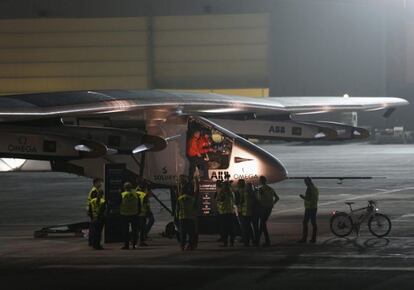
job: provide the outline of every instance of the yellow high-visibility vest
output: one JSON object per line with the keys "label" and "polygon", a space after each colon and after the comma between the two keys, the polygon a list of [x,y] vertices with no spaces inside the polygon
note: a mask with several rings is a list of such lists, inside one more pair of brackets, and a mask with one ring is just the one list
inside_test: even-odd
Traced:
{"label": "yellow high-visibility vest", "polygon": [[253,193],[246,190],[247,189],[241,189],[243,190],[239,190],[240,196],[240,214],[243,216],[250,216],[252,215],[253,201],[253,197],[254,199]]}
{"label": "yellow high-visibility vest", "polygon": [[139,204],[139,198],[136,192],[134,191],[126,191],[121,193],[122,200],[121,201],[120,210],[120,214],[125,216],[129,216],[138,215],[139,211],[138,202]]}
{"label": "yellow high-visibility vest", "polygon": [[217,209],[220,215],[221,214],[229,214],[234,213],[234,195],[231,189],[221,189],[217,194],[216,199]]}
{"label": "yellow high-visibility vest", "polygon": [[91,200],[95,197],[96,197],[96,195],[98,191],[98,190],[94,185],[89,192],[88,195],[86,205],[87,210],[89,205],[89,204]]}
{"label": "yellow high-visibility vest", "polygon": [[143,217],[147,217],[150,213],[151,211],[150,207],[150,203],[148,195],[146,192],[138,191],[136,192],[140,200],[141,207],[140,211],[139,216]]}
{"label": "yellow high-visibility vest", "polygon": [[275,200],[274,199],[276,194],[274,190],[269,186],[267,185],[263,185],[260,189],[259,187],[258,198],[261,206],[265,208],[272,208],[274,204]]}
{"label": "yellow high-visibility vest", "polygon": [[317,209],[318,200],[319,196],[319,191],[317,187],[315,186],[311,186],[310,189],[310,196],[305,196],[304,203],[305,209]]}
{"label": "yellow high-visibility vest", "polygon": [[194,218],[195,214],[195,201],[194,197],[189,195],[184,194],[179,196],[178,201],[178,207],[179,207],[178,211],[178,215],[179,219],[190,219]]}
{"label": "yellow high-visibility vest", "polygon": [[96,197],[94,198],[92,198],[89,203],[89,208],[92,216],[90,217],[94,220],[95,220],[99,217],[101,217],[105,208],[105,200],[104,198],[100,198],[98,203],[98,198]]}

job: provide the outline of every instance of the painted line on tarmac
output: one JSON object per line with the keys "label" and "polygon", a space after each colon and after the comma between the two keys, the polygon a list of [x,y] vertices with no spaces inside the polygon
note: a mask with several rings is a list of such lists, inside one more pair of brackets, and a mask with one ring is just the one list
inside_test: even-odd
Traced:
{"label": "painted line on tarmac", "polygon": [[331,255],[327,254],[323,255],[311,254],[303,254],[298,256],[301,258],[319,258],[323,259],[324,258],[345,259],[403,259],[405,260],[414,259],[414,255],[405,255],[401,254],[395,255],[382,255],[378,256],[370,255],[345,255],[347,254],[341,255]]}
{"label": "painted line on tarmac", "polygon": [[[349,260],[368,259],[374,260],[378,259],[399,260],[410,260],[414,259],[414,255],[399,254],[381,255],[367,255],[357,254],[353,255],[341,254],[299,254],[296,258],[305,258],[328,259],[345,259]],[[3,254],[9,258],[24,259],[33,259],[46,258],[43,256],[35,256],[19,255],[15,255]],[[270,254],[265,257],[269,259],[280,258],[286,258],[287,256],[285,254],[276,253]],[[50,265],[50,267],[57,266],[74,266],[72,267],[78,266],[82,267],[83,266],[87,266],[89,265],[74,264],[76,265],[68,264],[66,265]],[[96,255],[83,255],[82,257],[87,259],[92,258],[96,258]],[[55,258],[64,258],[66,255],[54,255]],[[122,257],[121,255],[116,257]],[[48,268],[49,266],[43,266]],[[134,266],[140,266],[139,264]],[[100,266],[99,264],[95,266]]]}
{"label": "painted line on tarmac", "polygon": [[182,265],[178,264],[158,265],[133,265],[111,264],[105,265],[50,265],[38,267],[46,270],[55,269],[70,270],[117,269],[122,269],[126,270],[130,269],[143,270],[256,270],[260,271],[283,270],[326,270],[364,271],[403,272],[414,272],[414,267],[384,267],[376,266],[372,267],[352,266],[326,266],[304,265],[276,266],[247,266],[231,265],[227,266],[219,265],[216,266],[212,265]]}
{"label": "painted line on tarmac", "polygon": [[[380,195],[393,193],[408,190],[413,190],[414,188],[414,187],[403,187],[405,188],[401,188],[376,192],[366,194],[349,198],[345,198],[337,200],[321,203],[319,203],[319,207],[335,204],[340,203],[345,203],[343,202],[354,200],[371,198]],[[287,209],[283,210],[279,210],[276,208],[273,209],[273,212],[278,214],[283,213],[294,212],[299,211],[303,211],[304,207],[298,207],[296,208]]]}

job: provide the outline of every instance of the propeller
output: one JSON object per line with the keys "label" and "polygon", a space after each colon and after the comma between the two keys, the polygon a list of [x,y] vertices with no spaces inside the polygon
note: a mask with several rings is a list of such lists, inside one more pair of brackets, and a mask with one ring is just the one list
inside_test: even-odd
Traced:
{"label": "propeller", "polygon": [[75,145],[74,148],[76,151],[83,152],[92,152],[92,149],[89,147],[83,144],[77,144],[79,145]]}
{"label": "propeller", "polygon": [[118,150],[116,149],[111,148],[107,147],[107,151],[106,154],[109,155],[114,155],[118,153]]}
{"label": "propeller", "polygon": [[168,142],[171,141],[172,141],[179,138],[180,136],[181,138],[181,134],[177,134],[179,135],[175,135],[164,138],[164,140]]}
{"label": "propeller", "polygon": [[150,150],[155,147],[154,146],[153,144],[142,144],[138,146],[134,149],[132,151],[133,154],[136,154],[146,151]]}

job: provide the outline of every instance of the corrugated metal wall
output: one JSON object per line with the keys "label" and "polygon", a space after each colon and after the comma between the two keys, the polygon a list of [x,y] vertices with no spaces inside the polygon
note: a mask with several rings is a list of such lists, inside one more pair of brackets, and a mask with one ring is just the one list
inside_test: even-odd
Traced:
{"label": "corrugated metal wall", "polygon": [[146,18],[108,18],[104,19],[48,19],[0,20],[0,94],[46,91],[122,88],[127,89],[138,89],[147,87],[147,41]]}
{"label": "corrugated metal wall", "polygon": [[211,15],[120,18],[72,19],[38,19],[0,20],[0,94],[71,90],[98,89],[131,89],[162,88],[175,89],[256,88],[268,87],[268,48],[269,20],[268,14],[244,14],[242,15]]}
{"label": "corrugated metal wall", "polygon": [[269,23],[268,14],[245,14],[241,15],[213,15],[156,17],[154,21],[154,49],[155,53],[154,72],[155,87],[172,88],[197,88],[216,87],[220,88],[243,87],[267,87],[268,81],[268,65]]}
{"label": "corrugated metal wall", "polygon": [[405,65],[406,69],[405,76],[406,74],[406,82],[412,84],[414,84],[414,21],[407,21],[406,24],[406,49],[405,47],[406,53],[406,61]]}

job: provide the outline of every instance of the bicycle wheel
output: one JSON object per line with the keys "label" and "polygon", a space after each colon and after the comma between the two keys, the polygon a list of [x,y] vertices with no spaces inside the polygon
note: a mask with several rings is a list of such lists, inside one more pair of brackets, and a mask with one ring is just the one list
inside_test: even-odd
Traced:
{"label": "bicycle wheel", "polygon": [[391,222],[389,218],[385,215],[377,213],[376,213],[369,219],[368,224],[369,229],[372,234],[377,237],[383,237],[389,234],[391,230]]}
{"label": "bicycle wheel", "polygon": [[352,225],[352,221],[351,217],[347,214],[343,212],[340,212],[331,217],[330,224],[330,228],[333,234],[339,237],[344,237],[349,235],[352,231],[353,226]]}

